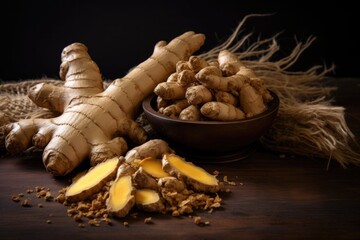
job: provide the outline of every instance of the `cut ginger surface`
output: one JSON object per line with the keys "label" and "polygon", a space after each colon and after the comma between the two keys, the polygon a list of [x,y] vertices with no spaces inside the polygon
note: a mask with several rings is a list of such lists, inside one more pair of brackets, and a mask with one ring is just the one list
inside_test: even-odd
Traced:
{"label": "cut ginger surface", "polygon": [[210,174],[203,169],[191,163],[186,161],[182,158],[174,154],[166,154],[165,157],[169,164],[183,175],[187,176],[197,181],[198,182],[208,185],[215,186],[213,185],[218,185],[218,181],[216,177]]}
{"label": "cut ginger surface", "polygon": [[137,204],[140,204],[145,205],[157,202],[160,198],[158,193],[156,191],[149,189],[137,189],[135,195],[135,200]]}
{"label": "cut ginger surface", "polygon": [[120,161],[118,157],[115,157],[97,165],[91,169],[84,175],[81,177],[71,185],[69,187],[66,192],[66,197],[71,201],[72,199],[76,200],[85,198],[91,195],[105,185],[108,180],[114,178]]}
{"label": "cut ginger surface", "polygon": [[150,157],[147,157],[141,161],[139,165],[143,168],[145,172],[156,178],[160,178],[170,176],[169,174],[165,172],[162,168],[162,164],[161,160]]}
{"label": "cut ginger surface", "polygon": [[110,197],[108,200],[108,204],[111,210],[111,211],[115,211],[122,210],[128,203],[131,198],[133,198],[133,194],[132,179],[130,175],[126,175],[119,178],[114,182],[109,191]]}

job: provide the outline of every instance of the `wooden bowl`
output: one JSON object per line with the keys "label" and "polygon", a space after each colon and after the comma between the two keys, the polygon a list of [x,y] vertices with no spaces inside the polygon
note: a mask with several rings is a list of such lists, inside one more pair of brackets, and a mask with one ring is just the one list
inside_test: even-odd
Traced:
{"label": "wooden bowl", "polygon": [[190,158],[195,161],[208,161],[225,162],[238,160],[248,156],[251,146],[264,134],[269,130],[277,114],[279,106],[279,98],[274,92],[270,92],[274,98],[268,105],[268,109],[264,112],[253,117],[237,121],[224,122],[222,121],[188,121],[170,118],[157,112],[156,101],[156,95],[151,95],[143,101],[142,106],[146,117],[154,131],[163,139],[168,142],[170,146],[178,153]]}

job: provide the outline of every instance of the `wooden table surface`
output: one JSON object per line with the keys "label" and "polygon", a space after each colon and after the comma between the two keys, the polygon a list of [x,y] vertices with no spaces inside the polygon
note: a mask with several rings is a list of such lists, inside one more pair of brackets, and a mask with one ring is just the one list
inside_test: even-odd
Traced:
{"label": "wooden table surface", "polygon": [[[268,151],[257,145],[256,149],[249,158],[231,163],[200,165],[211,172],[217,170],[223,175],[227,175],[229,180],[235,181],[238,185],[231,187],[232,193],[222,193],[223,206],[212,213],[197,211],[197,215],[210,222],[210,226],[199,226],[194,224],[192,219],[188,217],[175,218],[168,215],[141,213],[137,218],[129,217],[124,219],[129,222],[129,226],[125,227],[122,220],[115,220],[112,226],[103,224],[99,227],[91,227],[79,228],[74,220],[67,216],[66,207],[56,202],[46,202],[42,199],[37,199],[34,194],[25,193],[27,189],[42,186],[50,189],[52,193],[69,184],[68,178],[55,178],[46,172],[41,162],[41,154],[36,154],[12,157],[6,156],[0,158],[0,239],[162,239],[310,239],[360,239],[360,167],[351,166],[345,170],[333,160],[327,170],[327,160],[285,155]],[[360,136],[360,79],[333,79],[340,89],[335,94],[337,104],[346,107],[348,124],[358,138]],[[12,201],[11,196],[22,192],[29,199],[33,207],[23,207],[18,203]],[[153,224],[144,224],[144,218],[152,216]],[[38,203],[43,203],[43,208],[36,207]],[[46,220],[52,220],[49,225]]]}

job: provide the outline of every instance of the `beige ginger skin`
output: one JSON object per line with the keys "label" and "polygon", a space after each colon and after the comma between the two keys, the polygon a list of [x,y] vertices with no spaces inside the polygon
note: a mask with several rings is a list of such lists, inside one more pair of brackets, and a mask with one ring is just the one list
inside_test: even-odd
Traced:
{"label": "beige ginger skin", "polygon": [[66,175],[79,165],[84,159],[90,158],[93,165],[115,156],[123,155],[127,150],[126,141],[121,137],[126,136],[136,143],[144,143],[147,139],[146,132],[134,121],[136,112],[143,99],[150,94],[159,83],[166,81],[170,74],[175,72],[177,61],[186,60],[203,45],[205,39],[204,35],[187,32],[167,43],[163,40],[156,44],[153,55],[136,67],[123,78],[114,80],[110,86],[103,92],[101,75],[97,66],[91,59],[84,44],[75,43],[66,47],[62,53],[62,60],[60,76],[65,82],[64,87],[56,87],[45,84],[38,85],[30,90],[30,98],[38,105],[62,113],[59,117],[48,119],[27,119],[9,125],[7,130],[6,147],[8,151],[14,153],[24,151],[32,145],[43,149],[43,162],[47,170],[54,175]]}

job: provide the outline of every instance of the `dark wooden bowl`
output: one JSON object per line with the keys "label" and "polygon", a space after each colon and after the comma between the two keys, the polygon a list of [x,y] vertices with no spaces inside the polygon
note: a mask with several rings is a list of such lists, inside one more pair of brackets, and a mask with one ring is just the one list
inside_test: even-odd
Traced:
{"label": "dark wooden bowl", "polygon": [[224,157],[228,159],[232,159],[236,158],[237,153],[243,153],[264,134],[269,130],[277,114],[279,106],[279,99],[275,93],[271,92],[273,99],[269,104],[268,109],[264,112],[251,118],[235,121],[226,122],[220,121],[189,121],[173,119],[157,112],[156,101],[156,96],[152,95],[145,99],[142,105],[145,115],[151,126],[160,137],[169,142],[170,146],[174,148],[176,152],[186,153],[185,155],[197,157],[204,156],[200,159]]}

